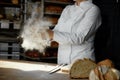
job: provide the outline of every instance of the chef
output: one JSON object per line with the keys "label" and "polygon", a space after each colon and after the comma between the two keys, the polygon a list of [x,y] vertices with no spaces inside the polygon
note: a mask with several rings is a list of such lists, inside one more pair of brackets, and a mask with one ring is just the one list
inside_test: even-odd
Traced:
{"label": "chef", "polygon": [[58,64],[70,64],[74,62],[75,60],[79,59],[88,58],[94,60],[95,60],[94,51],[94,38],[96,31],[101,24],[101,17],[99,8],[95,5],[93,4],[91,0],[73,0],[76,2],[72,5],[69,5],[65,7],[58,21],[58,22],[53,30],[47,30],[48,33],[50,37],[50,39],[55,41],[59,43],[58,52]]}

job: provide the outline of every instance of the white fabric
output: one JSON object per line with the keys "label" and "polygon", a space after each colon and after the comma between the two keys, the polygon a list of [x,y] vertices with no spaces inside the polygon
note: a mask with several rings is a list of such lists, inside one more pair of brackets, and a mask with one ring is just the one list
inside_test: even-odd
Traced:
{"label": "white fabric", "polygon": [[54,31],[54,36],[53,40],[57,41],[59,43],[58,56],[58,64],[69,64],[73,62],[77,59],[89,58],[93,60],[95,60],[94,55],[93,41],[95,33],[97,29],[100,25],[101,23],[101,19],[100,12],[98,7],[91,3],[91,1],[84,1],[80,3],[80,6],[75,5],[70,5],[66,6],[66,7],[63,11],[58,21],[58,23],[55,27],[53,31]]}

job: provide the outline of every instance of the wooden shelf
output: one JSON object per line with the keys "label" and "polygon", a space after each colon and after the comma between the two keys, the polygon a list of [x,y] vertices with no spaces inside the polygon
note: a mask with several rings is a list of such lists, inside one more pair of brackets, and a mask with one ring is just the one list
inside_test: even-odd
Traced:
{"label": "wooden shelf", "polygon": [[71,2],[67,2],[57,1],[45,0],[46,3],[50,3],[55,4],[65,5],[72,4]]}
{"label": "wooden shelf", "polygon": [[61,13],[57,13],[51,12],[45,12],[44,15],[49,15],[54,16],[52,15],[56,16],[60,16]]}
{"label": "wooden shelf", "polygon": [[15,4],[2,2],[0,3],[0,7],[20,7],[20,4]]}

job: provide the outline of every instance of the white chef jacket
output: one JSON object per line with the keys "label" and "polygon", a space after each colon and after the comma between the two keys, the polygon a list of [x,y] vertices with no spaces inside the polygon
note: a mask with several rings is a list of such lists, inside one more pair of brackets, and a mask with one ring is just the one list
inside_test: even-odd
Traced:
{"label": "white chef jacket", "polygon": [[58,64],[68,64],[72,63],[76,60],[78,59],[89,58],[93,60],[95,60],[94,53],[94,45],[93,47],[95,33],[98,28],[99,27],[101,23],[101,19],[100,12],[99,8],[90,1],[82,1],[79,6],[75,5],[77,4],[71,5],[66,6],[61,15],[58,21],[58,22],[53,30],[54,32],[53,40],[57,41],[59,43],[58,52]]}

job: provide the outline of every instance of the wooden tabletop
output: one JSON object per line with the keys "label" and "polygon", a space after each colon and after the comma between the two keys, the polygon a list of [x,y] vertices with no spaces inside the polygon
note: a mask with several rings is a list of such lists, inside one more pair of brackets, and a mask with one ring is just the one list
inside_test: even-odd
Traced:
{"label": "wooden tabletop", "polygon": [[39,62],[26,61],[18,60],[0,60],[0,80],[87,80],[89,79],[71,79],[69,78],[69,74],[68,73],[64,73],[60,71],[57,72],[52,74],[49,74],[49,71],[53,69],[54,67],[55,69],[56,64],[47,63]]}

